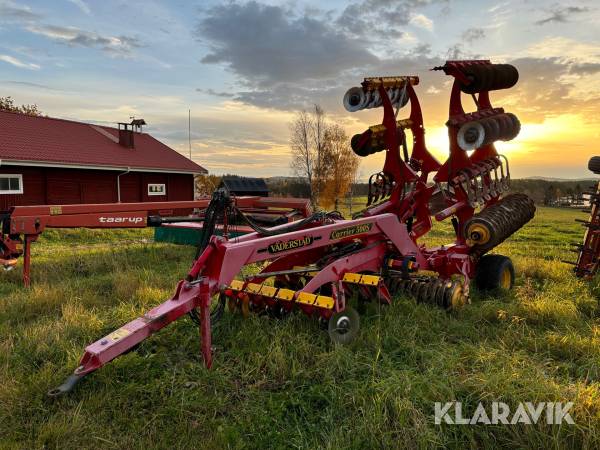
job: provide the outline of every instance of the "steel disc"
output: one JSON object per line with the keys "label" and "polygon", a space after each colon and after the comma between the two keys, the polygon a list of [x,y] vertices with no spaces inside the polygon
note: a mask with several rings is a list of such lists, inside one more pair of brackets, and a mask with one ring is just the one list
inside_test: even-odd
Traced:
{"label": "steel disc", "polygon": [[360,327],[360,323],[359,314],[351,307],[347,306],[344,310],[333,314],[330,318],[328,324],[328,333],[333,343],[344,345],[349,344],[357,337]]}
{"label": "steel disc", "polygon": [[365,94],[363,102],[360,106],[360,109],[364,109],[368,107],[368,106],[371,101],[372,95],[372,91],[367,91]]}
{"label": "steel disc", "polygon": [[399,89],[399,94],[398,98],[396,102],[400,108],[401,108],[407,105],[409,101],[409,96],[407,92],[403,89]]}
{"label": "steel disc", "polygon": [[458,144],[460,148],[466,151],[474,150],[482,145],[484,141],[485,137],[485,131],[483,127],[480,122],[475,121],[474,121],[463,124],[459,130],[457,137]]}
{"label": "steel disc", "polygon": [[361,87],[353,87],[348,90],[345,94],[343,98],[343,104],[346,110],[350,112],[354,112],[360,110],[365,102],[366,95],[364,91]]}
{"label": "steel disc", "polygon": [[366,107],[368,109],[374,108],[380,106],[381,102],[381,100],[380,95],[378,90],[376,90],[371,93],[371,98],[369,102]]}

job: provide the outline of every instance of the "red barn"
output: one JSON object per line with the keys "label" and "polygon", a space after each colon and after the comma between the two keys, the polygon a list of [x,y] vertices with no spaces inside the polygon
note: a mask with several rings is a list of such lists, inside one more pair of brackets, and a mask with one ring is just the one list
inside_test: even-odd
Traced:
{"label": "red barn", "polygon": [[169,201],[194,200],[194,175],[208,171],[141,130],[144,120],[135,120],[130,124],[121,124],[116,128],[45,117],[38,117],[0,111],[0,210],[6,210],[9,206],[25,205],[96,203]]}

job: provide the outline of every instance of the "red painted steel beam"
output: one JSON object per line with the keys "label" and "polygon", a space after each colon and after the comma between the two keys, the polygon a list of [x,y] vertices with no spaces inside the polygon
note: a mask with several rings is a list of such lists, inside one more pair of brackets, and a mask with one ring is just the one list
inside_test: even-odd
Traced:
{"label": "red painted steel beam", "polygon": [[55,396],[69,392],[82,377],[98,369],[117,357],[128,351],[151,335],[195,308],[201,308],[201,321],[202,354],[206,366],[210,367],[212,362],[210,328],[210,291],[208,280],[202,279],[196,282],[179,281],[175,295],[170,299],[141,316],[86,347],[85,352],[73,374],[64,384],[50,391],[48,395]]}
{"label": "red painted steel beam", "polygon": [[74,215],[92,213],[108,213],[123,212],[152,211],[176,209],[185,209],[204,208],[208,206],[210,199],[201,199],[203,200],[187,201],[156,202],[120,203],[92,204],[54,205],[22,206],[15,206],[11,208],[10,213],[11,217],[30,216],[41,216]]}

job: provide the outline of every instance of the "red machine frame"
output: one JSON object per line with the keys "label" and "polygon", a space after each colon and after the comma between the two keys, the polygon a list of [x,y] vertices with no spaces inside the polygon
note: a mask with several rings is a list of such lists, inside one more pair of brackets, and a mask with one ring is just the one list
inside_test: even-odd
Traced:
{"label": "red machine frame", "polygon": [[[177,214],[187,214],[182,220],[201,220],[202,216],[190,214],[195,210],[201,210],[208,206],[210,199],[200,199],[193,201],[182,201],[100,204],[14,206],[4,215],[1,238],[0,264],[6,268],[13,268],[17,263],[17,258],[23,255],[23,282],[25,286],[30,286],[31,244],[36,241],[46,228],[93,228],[97,229],[110,228],[144,228],[150,226],[159,226],[159,223],[148,223],[151,216],[164,217],[171,217]],[[236,205],[247,214],[257,214],[282,217],[288,222],[310,215],[311,207],[307,199],[300,199],[269,197],[246,196],[235,198]]]}
{"label": "red machine frame", "polygon": [[[462,231],[466,221],[472,217],[476,207],[491,205],[499,199],[506,181],[493,175],[502,164],[493,144],[477,149],[470,157],[458,147],[456,136],[461,125],[469,120],[501,113],[502,109],[492,108],[487,92],[481,92],[476,100],[477,112],[465,113],[461,101],[460,83],[468,83],[459,70],[465,66],[491,63],[487,61],[450,61],[441,69],[455,78],[450,101],[449,119],[450,155],[442,166],[426,149],[421,108],[413,87],[419,83],[418,76],[369,78],[363,82],[363,89],[379,92],[384,114],[382,125],[370,128],[360,137],[360,145],[379,133],[385,141],[386,156],[381,179],[389,183],[389,198],[367,208],[355,219],[348,221],[327,213],[291,232],[286,224],[269,229],[269,236],[256,232],[231,240],[215,235],[191,267],[185,279],[179,281],[174,297],[88,346],[75,372],[64,384],[49,393],[54,396],[70,391],[78,380],[125,352],[179,317],[194,310],[200,310],[201,354],[207,367],[212,366],[211,309],[215,297],[228,300],[232,309],[289,312],[294,308],[327,322],[345,310],[349,286],[354,286],[383,302],[392,302],[386,281],[387,273],[400,273],[404,276],[420,270],[436,272],[444,282],[423,287],[443,294],[447,307],[458,307],[468,301],[469,282],[475,273],[477,258]],[[438,221],[454,216],[455,243],[430,249],[416,241],[432,228],[430,202],[435,194],[444,200],[444,208],[434,215]],[[411,112],[408,118],[398,122],[386,88],[402,86],[409,97]],[[243,266],[258,262],[268,263],[262,270],[241,280],[234,280]],[[410,129],[413,136],[412,154],[408,160],[402,160],[400,149],[406,147],[405,129]],[[306,284],[298,283],[296,278],[299,273],[306,275]],[[426,184],[431,172],[437,172],[431,185]],[[451,280],[458,275],[461,281]],[[265,283],[274,278],[274,284]]]}

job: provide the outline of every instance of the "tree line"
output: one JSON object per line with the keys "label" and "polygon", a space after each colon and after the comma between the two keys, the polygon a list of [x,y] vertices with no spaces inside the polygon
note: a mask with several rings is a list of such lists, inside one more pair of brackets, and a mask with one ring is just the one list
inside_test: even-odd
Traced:
{"label": "tree line", "polygon": [[36,104],[28,104],[16,105],[14,101],[9,95],[5,97],[0,97],[0,111],[5,111],[23,114],[34,116],[42,116],[43,114],[39,109]]}
{"label": "tree line", "polygon": [[[511,179],[510,192],[517,192],[526,194],[534,200],[536,204],[550,206],[576,206],[583,204],[583,193],[590,190],[597,182],[592,179],[572,180],[517,179],[516,179]],[[286,196],[302,196],[307,197],[308,187],[301,178],[284,178],[286,179],[278,178],[266,179],[267,183],[273,195]],[[362,197],[368,195],[368,183],[360,182],[352,184],[349,189],[354,197]]]}

